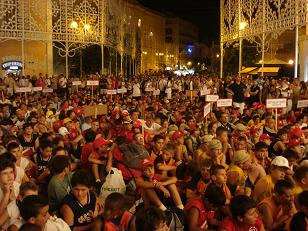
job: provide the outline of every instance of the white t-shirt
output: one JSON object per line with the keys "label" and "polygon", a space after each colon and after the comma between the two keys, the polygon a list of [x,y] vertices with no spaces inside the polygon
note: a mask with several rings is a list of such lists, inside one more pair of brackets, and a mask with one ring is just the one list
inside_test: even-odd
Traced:
{"label": "white t-shirt", "polygon": [[18,207],[16,203],[16,200],[14,200],[10,202],[7,207],[7,210],[9,218],[8,222],[8,226],[14,225],[18,228],[20,228],[22,224],[22,217],[20,216],[20,212]]}
{"label": "white t-shirt", "polygon": [[65,221],[60,218],[58,218],[55,216],[50,216],[45,226],[44,231],[70,231],[70,228]]}
{"label": "white t-shirt", "polygon": [[22,182],[22,180],[25,175],[25,170],[19,166],[16,165],[15,168],[16,166],[16,174],[15,181],[19,183],[20,185]]}
{"label": "white t-shirt", "polygon": [[137,83],[133,85],[133,97],[140,97],[141,95],[140,85],[141,84]]}
{"label": "white t-shirt", "polygon": [[161,127],[162,126],[158,124],[154,122],[155,123],[152,123],[151,127],[148,127],[145,122],[144,120],[140,120],[142,124],[142,126],[143,126],[145,130],[152,131],[159,131]]}

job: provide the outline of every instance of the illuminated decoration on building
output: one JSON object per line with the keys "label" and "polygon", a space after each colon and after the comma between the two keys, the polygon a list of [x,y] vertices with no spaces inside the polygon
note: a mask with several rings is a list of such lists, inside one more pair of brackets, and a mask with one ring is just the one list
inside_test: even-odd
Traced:
{"label": "illuminated decoration on building", "polygon": [[[275,39],[285,31],[295,29],[296,33],[295,43],[296,43],[294,66],[295,70],[295,75],[297,75],[298,53],[298,28],[306,25],[307,4],[307,0],[221,0],[221,7],[220,11],[221,23],[221,32],[220,36],[221,44],[221,52],[220,56],[221,60],[221,78],[223,75],[223,53],[224,47],[227,47],[242,39],[246,39],[257,44],[258,50],[262,55],[262,60],[264,60],[264,54],[268,48],[271,39]],[[245,28],[243,26],[245,22]]]}

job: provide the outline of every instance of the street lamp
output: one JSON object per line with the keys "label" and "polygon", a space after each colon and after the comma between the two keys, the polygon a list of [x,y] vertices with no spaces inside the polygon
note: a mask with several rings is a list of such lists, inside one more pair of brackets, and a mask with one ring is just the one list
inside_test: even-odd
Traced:
{"label": "street lamp", "polygon": [[244,22],[240,22],[239,25],[238,38],[239,36],[239,73],[241,72],[242,64],[242,47],[243,39],[241,35],[241,31],[245,29],[247,27],[247,23],[243,21]]}

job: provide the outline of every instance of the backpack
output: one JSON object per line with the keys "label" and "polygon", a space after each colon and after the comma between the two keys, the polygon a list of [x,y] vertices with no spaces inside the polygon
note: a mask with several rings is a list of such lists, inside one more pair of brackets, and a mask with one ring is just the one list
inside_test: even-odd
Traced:
{"label": "backpack", "polygon": [[145,158],[149,158],[150,156],[148,152],[143,145],[135,144],[123,144],[119,146],[119,148],[123,154],[124,158],[124,162],[127,167],[130,168],[138,170],[141,170],[141,164],[140,166],[141,161],[145,159]]}

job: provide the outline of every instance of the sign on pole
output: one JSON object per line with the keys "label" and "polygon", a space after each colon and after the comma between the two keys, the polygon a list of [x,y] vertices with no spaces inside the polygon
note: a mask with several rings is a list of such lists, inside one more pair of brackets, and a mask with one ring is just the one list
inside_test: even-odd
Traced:
{"label": "sign on pole", "polygon": [[42,87],[33,87],[32,90],[33,92],[42,91]]}
{"label": "sign on pole", "polygon": [[209,95],[211,92],[211,90],[209,89],[205,90],[201,90],[200,92],[200,96]]}
{"label": "sign on pole", "polygon": [[18,88],[14,91],[17,93],[22,93],[31,92],[32,88],[31,90],[31,87],[20,87],[22,88]]}
{"label": "sign on pole", "polygon": [[218,99],[217,102],[217,107],[231,107],[232,105],[232,99]]}
{"label": "sign on pole", "polygon": [[99,85],[99,81],[93,80],[85,82],[87,83],[87,86],[98,86]]}
{"label": "sign on pole", "polygon": [[72,81],[72,85],[75,86],[79,86],[83,83],[80,81]]}
{"label": "sign on pole", "polygon": [[125,88],[120,88],[122,89],[117,89],[117,93],[120,94],[126,93],[127,91],[127,89]]}
{"label": "sign on pole", "polygon": [[204,117],[205,117],[210,113],[211,109],[211,103],[208,103],[208,104],[204,106]]}
{"label": "sign on pole", "polygon": [[308,100],[298,100],[297,107],[298,108],[304,108],[308,107]]}
{"label": "sign on pole", "polygon": [[43,93],[52,93],[53,91],[53,89],[51,88],[44,88],[43,91]]}
{"label": "sign on pole", "polygon": [[285,108],[287,107],[287,99],[285,98],[280,98],[278,99],[267,99],[266,102],[266,108],[270,109]]}
{"label": "sign on pole", "polygon": [[206,95],[206,102],[216,102],[219,98],[219,96],[217,95]]}
{"label": "sign on pole", "polygon": [[107,90],[107,95],[116,95],[117,94],[117,90]]}

